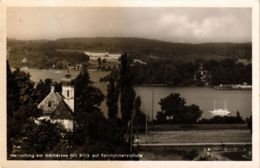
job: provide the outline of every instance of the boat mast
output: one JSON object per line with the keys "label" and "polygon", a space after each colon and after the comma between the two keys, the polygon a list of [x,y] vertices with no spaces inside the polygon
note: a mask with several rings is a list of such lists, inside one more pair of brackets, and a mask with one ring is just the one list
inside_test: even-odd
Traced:
{"label": "boat mast", "polygon": [[215,110],[215,105],[216,101],[214,97],[214,112]]}
{"label": "boat mast", "polygon": [[226,112],[226,97],[225,97],[224,109]]}

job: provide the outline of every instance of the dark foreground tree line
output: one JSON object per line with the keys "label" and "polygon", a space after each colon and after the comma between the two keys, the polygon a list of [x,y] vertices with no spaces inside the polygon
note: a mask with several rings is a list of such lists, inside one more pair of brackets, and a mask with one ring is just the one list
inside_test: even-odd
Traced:
{"label": "dark foreground tree line", "polygon": [[[42,113],[37,107],[38,103],[48,94],[50,90],[51,80],[40,81],[35,88],[33,83],[30,79],[30,75],[18,69],[12,71],[7,61],[7,117],[7,129],[8,159],[20,159],[10,157],[11,154],[35,153],[42,154],[54,153],[71,154],[75,154],[84,153],[89,155],[89,157],[80,159],[93,160],[97,159],[100,160],[105,159],[128,160],[139,159],[136,157],[125,157],[115,158],[111,157],[105,158],[95,157],[91,154],[136,154],[137,152],[131,147],[132,137],[129,129],[133,120],[133,110],[139,108],[138,105],[134,106],[135,98],[135,93],[128,75],[129,68],[127,55],[122,55],[120,70],[121,76],[111,79],[108,88],[107,102],[108,108],[108,118],[106,118],[100,108],[101,103],[105,97],[99,89],[91,85],[88,72],[85,66],[81,72],[74,81],[75,94],[74,128],[73,132],[67,132],[62,125],[46,120],[35,122]],[[117,104],[119,99],[120,101],[121,116],[120,118]],[[57,82],[55,90],[60,91],[61,87]],[[51,158],[40,158],[43,159],[53,159]],[[69,157],[64,159],[74,159]]]}

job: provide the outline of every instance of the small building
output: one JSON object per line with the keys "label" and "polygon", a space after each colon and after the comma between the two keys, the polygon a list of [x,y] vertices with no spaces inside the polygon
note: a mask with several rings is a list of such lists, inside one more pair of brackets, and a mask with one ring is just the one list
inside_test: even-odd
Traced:
{"label": "small building", "polygon": [[52,87],[50,93],[39,103],[38,108],[42,110],[43,114],[37,119],[40,120],[47,119],[54,123],[59,123],[63,125],[65,129],[69,131],[73,131],[73,123],[74,103],[74,87],[71,82],[72,82],[72,80],[71,76],[68,72],[64,77],[61,82],[62,82],[62,93],[56,92],[55,91],[54,87]]}
{"label": "small building", "polygon": [[207,86],[209,85],[209,81],[211,77],[208,71],[204,68],[202,64],[201,63],[199,68],[195,73],[193,79],[195,83],[195,85],[200,86]]}

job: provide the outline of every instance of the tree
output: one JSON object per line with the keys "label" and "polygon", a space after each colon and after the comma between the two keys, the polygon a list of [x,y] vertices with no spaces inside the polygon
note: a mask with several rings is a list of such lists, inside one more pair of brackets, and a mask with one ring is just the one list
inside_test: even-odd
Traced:
{"label": "tree", "polygon": [[171,118],[173,120],[177,113],[180,113],[178,112],[183,111],[185,104],[186,104],[185,99],[180,97],[180,94],[176,93],[172,94],[171,92],[171,94],[167,96],[167,97],[160,100],[159,105],[161,105],[161,109],[164,114],[165,112],[166,117]]}
{"label": "tree", "polygon": [[30,123],[35,118],[41,114],[39,110],[37,109],[37,105],[35,101],[37,98],[35,91],[33,88],[33,84],[30,80],[30,75],[23,72],[18,69],[12,72],[10,68],[8,61],[7,64],[7,135],[8,153],[14,152],[14,147],[21,145],[22,139],[25,135],[22,129],[21,129],[23,125]]}
{"label": "tree", "polygon": [[171,92],[171,94],[164,98],[160,100],[159,104],[161,105],[161,111],[159,112],[157,112],[157,117],[156,115],[157,121],[158,123],[162,124],[166,122],[167,120],[171,122],[171,123],[180,124],[190,124],[197,123],[198,120],[201,116],[202,112],[199,107],[199,106],[193,104],[188,106],[187,107],[185,99],[180,97],[180,94],[176,93],[172,94]]}
{"label": "tree", "polygon": [[79,53],[78,56],[78,62],[79,64],[86,63],[89,61],[89,56],[87,56],[83,53]]}
{"label": "tree", "polygon": [[106,103],[108,107],[108,115],[109,119],[116,119],[118,116],[118,102],[119,92],[117,87],[116,86],[115,80],[112,78],[110,78],[107,90],[108,94],[107,92],[107,101]]}
{"label": "tree", "polygon": [[43,113],[37,108],[39,98],[40,94],[37,94],[37,91],[33,88],[34,83],[30,79],[30,75],[17,69],[12,72],[7,61],[7,125],[7,146],[8,156],[12,153],[33,153],[35,152],[44,153],[54,149],[58,143],[62,140],[63,129],[58,126],[57,124],[53,124],[48,121],[42,122],[38,125],[36,122],[37,118]]}
{"label": "tree", "polygon": [[175,120],[174,118],[174,123],[185,124],[193,124],[197,123],[198,120],[201,116],[202,112],[199,107],[199,106],[193,104],[189,106],[185,106],[184,110],[182,112],[178,112],[176,115]]}
{"label": "tree", "polygon": [[102,62],[103,65],[107,63],[107,60],[105,59],[103,59]]}
{"label": "tree", "polygon": [[98,62],[98,69],[100,69],[102,65],[102,61],[100,56],[97,60]]}
{"label": "tree", "polygon": [[164,113],[160,111],[158,111],[156,115],[156,123],[161,124],[165,124],[167,120],[166,121],[166,117],[165,113]]}
{"label": "tree", "polygon": [[55,92],[57,92],[61,93],[62,91],[62,84],[57,82],[55,82],[54,85],[55,89]]}
{"label": "tree", "polygon": [[140,126],[141,126],[141,127],[145,125],[146,119],[146,115],[142,112],[140,108],[141,106],[141,100],[140,96],[139,96],[135,98],[134,107],[135,113],[134,124],[136,125],[136,129],[139,130]]}
{"label": "tree", "polygon": [[237,111],[236,114],[236,119],[238,123],[244,123],[244,121],[241,116],[239,111]]}
{"label": "tree", "polygon": [[[41,111],[37,107],[37,101],[39,98],[37,93],[33,86],[33,84],[30,79],[30,75],[18,69],[12,72],[7,61],[7,63],[7,103],[7,134],[8,154],[15,152],[19,152],[16,147],[21,147],[25,145],[24,141],[26,137],[30,137],[29,128],[34,128],[38,126],[35,123],[36,118],[41,115]],[[27,152],[27,148],[20,148],[20,152]]]}
{"label": "tree", "polygon": [[121,93],[120,98],[121,111],[122,119],[124,124],[127,125],[128,121],[129,121],[133,110],[133,106],[135,97],[135,92],[132,85],[133,80],[131,79],[130,72],[130,65],[127,54],[123,54],[120,59],[121,63],[120,72],[120,80],[119,78],[120,85],[120,89]]}
{"label": "tree", "polygon": [[36,90],[38,98],[37,102],[41,102],[50,92],[51,91],[52,79],[47,78],[47,80],[46,78],[43,82],[40,78],[40,80],[37,84],[36,86]]}
{"label": "tree", "polygon": [[44,120],[39,123],[39,125],[35,124],[30,124],[24,125],[24,130],[26,130],[27,137],[24,139],[24,143],[21,146],[22,151],[25,151],[29,153],[36,153],[43,154],[50,151],[55,149],[60,142],[61,144],[63,137],[62,137],[66,132],[66,131],[63,126],[57,123],[52,123],[48,120]]}
{"label": "tree", "polygon": [[250,118],[246,118],[246,121],[247,125],[251,132],[252,134],[252,116],[248,117]]}
{"label": "tree", "polygon": [[74,117],[75,121],[75,139],[74,143],[78,146],[86,144],[91,144],[96,140],[97,140],[99,136],[102,133],[98,129],[105,119],[101,112],[101,111],[99,107],[104,98],[104,97],[101,91],[97,88],[91,85],[90,84],[89,76],[86,66],[85,68],[85,65],[83,69],[75,80],[75,113]]}

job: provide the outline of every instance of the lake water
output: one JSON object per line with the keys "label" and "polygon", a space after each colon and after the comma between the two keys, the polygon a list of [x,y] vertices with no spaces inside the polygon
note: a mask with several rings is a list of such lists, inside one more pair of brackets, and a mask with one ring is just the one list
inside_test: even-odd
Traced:
{"label": "lake water", "polygon": [[[35,82],[37,82],[41,79],[43,80],[47,78],[51,78],[54,81],[60,82],[61,80],[67,72],[67,70],[55,70],[51,69],[47,70],[46,69],[40,70],[42,69],[28,69],[28,73],[29,72],[31,76],[31,80]],[[99,80],[102,76],[103,77],[110,73],[106,71],[103,71],[89,70],[90,80],[94,82],[99,82]],[[70,74],[72,75],[72,78],[76,78],[77,76],[80,72],[79,70],[70,70]]]}
{"label": "lake water", "polygon": [[[241,91],[234,91],[216,90],[211,88],[199,87],[177,87],[177,88],[162,86],[163,87],[153,86],[139,86],[135,88],[136,94],[141,97],[142,103],[141,110],[147,114],[152,118],[152,108],[154,109],[153,116],[155,119],[156,112],[160,110],[160,107],[158,103],[160,99],[165,97],[171,93],[180,93],[181,97],[185,98],[188,105],[195,104],[199,106],[203,111],[202,118],[209,118],[213,116],[209,112],[209,110],[213,110],[214,106],[214,98],[216,102],[216,108],[224,108],[225,98],[227,103],[227,110],[231,111],[231,115],[236,115],[236,111],[239,111],[242,117],[249,117],[252,113],[251,102],[252,104],[252,96],[251,91],[245,90]],[[55,81],[59,82],[66,73],[66,70],[57,70],[59,71],[50,70],[30,69],[28,70],[31,75],[31,80],[37,82],[41,79],[51,78],[54,82]],[[106,94],[106,83],[98,83],[100,78],[105,76],[110,72],[101,71],[97,71],[89,70],[90,79],[95,82],[95,86],[101,89],[105,96]],[[101,105],[102,112],[103,110],[106,116],[107,111],[107,107],[104,101]],[[76,70],[69,71],[74,78],[80,73]],[[154,95],[153,106],[152,105],[152,95]]]}
{"label": "lake water", "polygon": [[[252,100],[251,91],[245,90],[241,91],[235,90],[232,91],[216,90],[212,88],[200,87],[179,87],[175,88],[169,87],[151,87],[147,86],[141,87],[141,86],[135,88],[137,95],[141,97],[142,101],[141,109],[146,113],[152,116],[152,107],[154,110],[153,115],[155,119],[156,111],[160,111],[160,106],[158,103],[160,99],[165,97],[172,93],[180,93],[181,97],[185,98],[188,105],[195,104],[199,106],[203,111],[202,118],[211,118],[212,114],[208,111],[214,109],[214,98],[216,103],[216,108],[224,108],[225,98],[227,103],[227,108],[231,113],[231,115],[236,115],[236,111],[239,111],[242,117],[249,117],[252,113],[252,109],[251,104]],[[153,106],[152,105],[152,101],[154,101]],[[152,95],[155,97],[152,99]]]}

